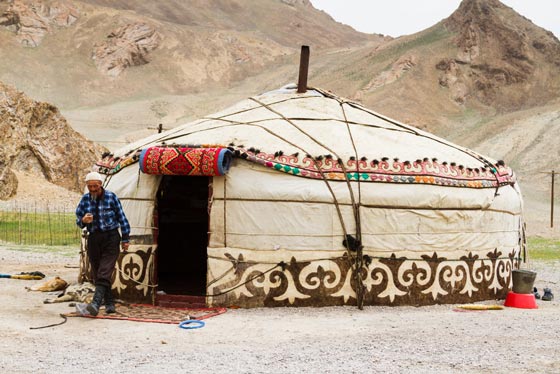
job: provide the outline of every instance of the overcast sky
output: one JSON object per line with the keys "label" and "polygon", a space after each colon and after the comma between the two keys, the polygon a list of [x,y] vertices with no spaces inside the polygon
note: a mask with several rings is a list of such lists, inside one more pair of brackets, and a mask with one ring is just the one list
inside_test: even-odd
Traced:
{"label": "overcast sky", "polygon": [[[448,17],[460,4],[462,0],[310,0],[315,8],[323,10],[332,16],[335,20],[349,25],[358,31],[369,33],[379,33],[395,37],[415,33],[425,29]],[[557,38],[560,38],[560,0],[500,0],[505,4],[530,20],[537,25],[553,32]]]}

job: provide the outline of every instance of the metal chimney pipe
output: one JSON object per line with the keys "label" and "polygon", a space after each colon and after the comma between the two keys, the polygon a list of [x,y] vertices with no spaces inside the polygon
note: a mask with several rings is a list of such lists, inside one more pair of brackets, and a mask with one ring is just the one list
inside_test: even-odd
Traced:
{"label": "metal chimney pipe", "polygon": [[301,49],[300,60],[299,72],[298,85],[297,93],[305,93],[307,90],[307,83],[310,51],[309,46],[302,45]]}

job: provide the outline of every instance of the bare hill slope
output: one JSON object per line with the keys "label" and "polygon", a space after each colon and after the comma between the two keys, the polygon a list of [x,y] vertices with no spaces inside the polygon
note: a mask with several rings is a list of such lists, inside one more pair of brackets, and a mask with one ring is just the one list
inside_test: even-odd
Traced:
{"label": "bare hill slope", "polygon": [[[162,95],[183,95],[204,92],[214,89],[225,89],[249,76],[254,76],[272,65],[285,62],[284,57],[298,52],[300,44],[310,44],[319,49],[346,46],[355,46],[368,42],[379,43],[387,39],[381,36],[358,33],[349,27],[336,22],[326,14],[313,8],[308,1],[254,0],[184,2],[175,0],[143,1],[113,1],[91,0],[86,2],[65,0],[77,18],[70,24],[63,27],[48,23],[48,17],[42,15],[56,11],[56,2],[49,0],[14,0],[13,3],[0,3],[0,15],[4,14],[0,29],[1,54],[10,58],[0,58],[0,80],[16,86],[36,99],[49,101],[63,109],[110,104],[116,102],[156,97]],[[44,33],[39,44],[32,48],[20,40],[24,31],[28,34]],[[33,4],[41,4],[46,10],[39,12]],[[37,27],[26,27],[26,23]]]}
{"label": "bare hill slope", "polygon": [[448,18],[430,28],[419,33],[399,38],[374,48],[360,48],[349,54],[332,58],[333,63],[313,77],[314,83],[363,102],[367,106],[393,117],[444,134],[453,133],[456,129],[453,123],[467,124],[478,120],[480,116],[493,116],[539,106],[558,98],[560,90],[560,43],[553,34],[537,26],[497,0],[464,0],[459,8]]}

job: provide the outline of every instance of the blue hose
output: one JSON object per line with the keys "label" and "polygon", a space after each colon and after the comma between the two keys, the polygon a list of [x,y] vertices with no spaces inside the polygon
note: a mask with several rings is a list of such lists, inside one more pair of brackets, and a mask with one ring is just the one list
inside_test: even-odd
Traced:
{"label": "blue hose", "polygon": [[185,329],[194,329],[201,328],[205,326],[205,322],[204,322],[200,320],[187,320],[180,322],[179,327]]}

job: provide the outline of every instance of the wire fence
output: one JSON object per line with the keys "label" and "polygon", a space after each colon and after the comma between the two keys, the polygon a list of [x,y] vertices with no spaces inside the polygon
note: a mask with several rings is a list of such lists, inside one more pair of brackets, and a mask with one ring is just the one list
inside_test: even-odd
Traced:
{"label": "wire fence", "polygon": [[15,204],[3,204],[0,208],[0,242],[10,243],[24,245],[48,245],[55,246],[76,245],[80,245],[80,231],[75,222],[75,206],[43,204],[27,204],[17,203]]}

